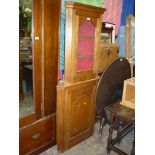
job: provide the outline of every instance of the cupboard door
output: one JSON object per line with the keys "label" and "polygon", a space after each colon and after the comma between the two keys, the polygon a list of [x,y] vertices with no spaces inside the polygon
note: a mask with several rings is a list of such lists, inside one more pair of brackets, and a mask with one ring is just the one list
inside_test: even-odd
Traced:
{"label": "cupboard door", "polygon": [[68,92],[68,96],[70,103],[69,107],[68,105],[69,110],[68,119],[70,119],[69,123],[68,124],[69,130],[68,141],[69,147],[70,147],[85,139],[91,135],[93,130],[94,114],[95,109],[94,106],[94,96],[95,98],[94,92],[95,84],[91,82],[92,83],[85,83],[71,87]]}
{"label": "cupboard door", "polygon": [[56,139],[59,152],[60,151],[64,151],[68,149],[89,137],[93,134],[94,123],[95,115],[95,97],[96,85],[98,81],[98,78],[83,82],[80,82],[76,84],[68,85],[69,84],[63,85],[59,84],[57,87],[57,116],[56,120],[57,128],[57,132],[56,130],[57,135]]}
{"label": "cupboard door", "polygon": [[92,94],[90,88],[85,88],[81,91],[80,91],[77,89],[73,90],[71,94],[71,125],[70,123],[71,131],[71,135],[69,136],[73,137],[77,134],[78,134],[88,129],[89,129],[89,117],[91,109],[90,109],[92,104],[91,101],[91,96]]}

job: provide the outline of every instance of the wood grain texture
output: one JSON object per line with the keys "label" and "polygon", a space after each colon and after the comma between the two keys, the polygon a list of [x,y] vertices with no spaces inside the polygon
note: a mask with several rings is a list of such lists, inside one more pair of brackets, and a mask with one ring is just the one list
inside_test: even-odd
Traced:
{"label": "wood grain texture", "polygon": [[[75,83],[78,82],[88,80],[96,77],[97,75],[97,70],[98,52],[99,46],[98,44],[100,37],[102,20],[101,17],[105,10],[104,8],[100,8],[87,5],[73,2],[66,2],[66,28],[65,47],[65,78],[65,82]],[[95,32],[94,37],[95,35],[94,48],[93,69],[78,71],[77,70],[77,59],[78,39],[78,33],[80,24],[88,20],[95,26]]]}
{"label": "wood grain texture", "polygon": [[43,147],[47,147],[45,146],[49,144],[47,143],[55,143],[55,138],[53,134],[55,129],[54,121],[55,117],[54,115],[51,115],[51,116],[40,120],[35,122],[35,123],[28,126],[24,128],[20,129],[19,138],[20,136],[19,143],[20,151],[20,155],[27,154],[36,154],[36,152],[41,152],[38,150],[43,150]]}
{"label": "wood grain texture", "polygon": [[[33,24],[33,63],[34,77],[33,75],[34,87],[34,94],[35,112],[28,116],[24,117],[20,119],[20,135],[19,133],[20,141],[19,139],[20,145],[20,154],[32,154],[36,155],[55,144],[56,140],[56,88],[58,77],[58,65],[59,43],[59,29],[60,11],[61,1],[53,0],[33,0],[33,16],[34,18],[32,22]],[[35,39],[36,36],[40,39]]]}
{"label": "wood grain texture", "polygon": [[99,47],[99,51],[98,66],[98,70],[99,74],[101,71],[102,73],[104,69],[105,70],[106,67],[114,60],[118,58],[119,45],[115,43],[105,43],[101,41],[100,42]]}
{"label": "wood grain texture", "polygon": [[[41,19],[41,1],[39,0],[34,0],[33,3],[33,16],[32,25],[33,37],[32,41],[33,47],[33,78],[34,100],[34,104],[36,119],[39,119],[41,116],[41,79],[42,81],[41,76]],[[35,37],[39,37],[40,38],[39,40],[35,40]]]}
{"label": "wood grain texture", "polygon": [[130,108],[135,109],[135,77],[133,77],[124,81],[123,93],[122,100],[121,104]]}
{"label": "wood grain texture", "polygon": [[57,89],[57,116],[56,120],[57,132],[56,140],[57,139],[58,150],[63,152],[67,149],[68,149],[87,138],[92,135],[93,131],[93,126],[95,115],[95,94],[96,86],[99,78],[95,78],[97,79],[94,79],[82,82],[60,86],[58,84]]}
{"label": "wood grain texture", "polygon": [[[56,137],[57,141],[58,150],[62,152],[68,149],[87,138],[92,135],[93,131],[93,126],[95,115],[95,94],[96,86],[98,81],[97,70],[98,62],[97,64],[98,58],[98,49],[101,30],[101,24],[102,22],[101,17],[105,10],[104,8],[100,8],[78,3],[72,2],[66,2],[66,24],[65,47],[65,65],[64,82],[60,81],[60,82],[57,86],[57,115],[56,122],[57,130],[56,128],[57,133]],[[90,52],[93,59],[93,68],[92,66],[85,69],[79,70],[77,66],[79,65],[77,61],[80,56],[87,58],[90,56]],[[85,45],[80,45],[80,48],[78,48],[80,39],[78,38],[84,35],[86,39],[93,36],[94,40],[94,46],[92,51],[85,50]],[[88,30],[89,36],[85,32],[87,27],[91,28]],[[81,24],[83,29],[81,29]],[[81,42],[83,44],[86,42]]]}
{"label": "wood grain texture", "polygon": [[132,21],[134,24],[135,20],[135,17],[131,15],[130,15],[128,16],[127,16],[126,20],[125,35],[125,56],[128,60],[132,55],[133,51],[133,44],[132,39],[133,35],[132,30],[133,32],[132,27]]}
{"label": "wood grain texture", "polygon": [[70,8],[78,10],[86,11],[97,14],[102,14],[106,9],[105,8],[95,7],[97,6],[88,5],[80,3],[74,2],[66,2],[66,8]]}
{"label": "wood grain texture", "polygon": [[42,4],[43,23],[42,24],[42,35],[43,33],[42,42],[43,46],[42,47],[42,57],[43,55],[42,62],[42,68],[43,72],[42,77],[43,81],[42,88],[42,101],[44,105],[43,111],[43,115],[46,116],[52,113],[55,113],[56,111],[56,88],[58,77],[58,58],[59,50],[58,52],[59,42],[59,30],[60,10],[60,1],[52,0],[44,0]]}

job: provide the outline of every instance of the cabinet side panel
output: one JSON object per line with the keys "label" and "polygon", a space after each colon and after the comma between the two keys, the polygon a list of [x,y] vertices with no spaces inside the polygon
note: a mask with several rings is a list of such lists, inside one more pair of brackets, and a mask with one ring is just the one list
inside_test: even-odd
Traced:
{"label": "cabinet side panel", "polygon": [[65,91],[64,93],[65,89],[63,88],[57,87],[57,103],[56,118],[56,142],[58,146],[58,150],[62,151],[64,148],[64,120],[65,122],[64,118],[65,120],[64,116],[65,110],[64,112],[65,102]]}
{"label": "cabinet side panel", "polygon": [[66,9],[66,24],[65,39],[65,72],[64,77],[65,75],[65,81],[71,81],[72,77],[72,72],[71,74],[72,66],[70,65],[74,65],[71,63],[73,62],[72,58],[73,60],[72,56],[73,58],[72,53],[73,55],[72,50],[73,50],[72,47],[72,41],[73,37],[72,39],[73,31],[73,10],[69,8],[70,9]]}

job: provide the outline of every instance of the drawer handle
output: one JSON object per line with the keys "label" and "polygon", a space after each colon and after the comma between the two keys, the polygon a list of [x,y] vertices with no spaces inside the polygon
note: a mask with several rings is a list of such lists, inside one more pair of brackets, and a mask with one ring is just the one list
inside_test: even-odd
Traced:
{"label": "drawer handle", "polygon": [[35,133],[37,134],[32,135],[32,139],[36,140],[37,139],[40,137],[40,133]]}
{"label": "drawer handle", "polygon": [[82,104],[86,105],[88,103],[85,102]]}

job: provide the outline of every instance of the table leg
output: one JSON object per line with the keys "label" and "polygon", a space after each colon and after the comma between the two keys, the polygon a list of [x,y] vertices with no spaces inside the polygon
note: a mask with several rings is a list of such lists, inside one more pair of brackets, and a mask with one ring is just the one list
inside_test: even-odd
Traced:
{"label": "table leg", "polygon": [[105,118],[101,118],[100,121],[99,136],[100,141],[102,137],[103,127],[105,124]]}
{"label": "table leg", "polygon": [[110,146],[112,142],[113,126],[114,124],[115,117],[113,113],[111,113],[110,116],[110,122],[109,135],[107,141],[107,152],[110,153],[110,149],[111,151]]}

